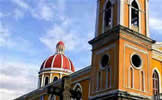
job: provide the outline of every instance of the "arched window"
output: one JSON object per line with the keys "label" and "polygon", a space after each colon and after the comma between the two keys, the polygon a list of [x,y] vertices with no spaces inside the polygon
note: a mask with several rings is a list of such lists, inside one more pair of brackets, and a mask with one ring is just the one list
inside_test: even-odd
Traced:
{"label": "arched window", "polygon": [[101,87],[101,72],[100,70],[97,74],[97,88],[95,89],[99,90]]}
{"label": "arched window", "polygon": [[141,76],[141,89],[143,92],[145,88],[144,85],[144,72],[142,71],[140,72]]}
{"label": "arched window", "polygon": [[81,98],[76,98],[72,100],[82,100],[82,88],[80,84],[78,83],[74,86],[73,90],[74,90],[80,94]]}
{"label": "arched window", "polygon": [[132,67],[130,67],[129,70],[129,76],[127,77],[129,77],[128,81],[129,83],[129,87],[132,88],[134,87],[134,71]]}
{"label": "arched window", "polygon": [[53,82],[57,81],[58,79],[58,77],[54,77]]}
{"label": "arched window", "polygon": [[112,68],[108,67],[106,73],[106,86],[107,88],[111,88],[111,75],[112,77],[111,73],[112,75],[111,69]]}
{"label": "arched window", "polygon": [[109,0],[106,4],[105,8],[104,9],[104,31],[107,31],[109,28],[110,30],[110,28],[112,25],[112,5],[110,1]]}
{"label": "arched window", "polygon": [[49,78],[47,77],[45,77],[45,84],[46,86],[49,82]]}
{"label": "arched window", "polygon": [[153,94],[156,95],[160,92],[159,89],[159,76],[156,70],[153,72],[153,77],[152,75],[153,81]]}
{"label": "arched window", "polygon": [[136,1],[137,0],[134,0],[131,4],[131,25],[133,25],[137,27],[139,27],[139,7]]}

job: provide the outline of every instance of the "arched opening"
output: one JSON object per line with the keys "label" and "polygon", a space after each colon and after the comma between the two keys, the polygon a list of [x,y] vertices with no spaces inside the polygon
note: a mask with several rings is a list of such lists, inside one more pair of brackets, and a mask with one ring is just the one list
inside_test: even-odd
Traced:
{"label": "arched opening", "polygon": [[153,81],[153,94],[155,95],[159,94],[160,90],[159,92],[159,86],[160,88],[159,83],[159,76],[156,70],[153,72],[153,77],[152,75]]}
{"label": "arched opening", "polygon": [[101,68],[104,68],[109,65],[110,58],[109,57],[109,56],[105,54],[105,55],[102,56],[101,61]]}
{"label": "arched opening", "polygon": [[141,74],[141,89],[143,92],[145,88],[144,85],[144,72],[142,70],[140,74]]}
{"label": "arched opening", "polygon": [[49,78],[47,77],[45,77],[45,84],[46,86],[49,82]]}
{"label": "arched opening", "polygon": [[134,0],[131,4],[131,25],[138,27],[139,27],[139,7],[136,1],[137,0]]}
{"label": "arched opening", "polygon": [[112,75],[111,69],[112,68],[108,67],[106,73],[106,86],[107,88],[111,88],[111,75],[112,77],[111,73]]}
{"label": "arched opening", "polygon": [[77,92],[77,95],[80,95],[81,98],[76,98],[72,100],[82,100],[82,88],[80,84],[78,83],[74,86],[73,90]]}
{"label": "arched opening", "polygon": [[54,77],[53,82],[57,81],[58,79],[58,77]]}
{"label": "arched opening", "polygon": [[112,5],[110,1],[109,0],[106,4],[104,11],[104,31],[106,31],[111,27],[112,23]]}
{"label": "arched opening", "polygon": [[101,72],[100,70],[97,74],[97,89],[98,91],[101,87]]}

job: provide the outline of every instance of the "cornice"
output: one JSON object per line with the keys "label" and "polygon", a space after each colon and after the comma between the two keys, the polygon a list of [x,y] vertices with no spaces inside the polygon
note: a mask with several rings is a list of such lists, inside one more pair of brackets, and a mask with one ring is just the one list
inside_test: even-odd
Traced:
{"label": "cornice", "polygon": [[[100,35],[89,41],[89,45],[90,43],[93,47],[93,50],[101,47],[107,43],[109,42],[109,43],[113,41],[118,40],[121,38],[122,38],[128,41],[136,44],[139,45],[138,41],[141,42],[142,42],[146,45],[140,44],[142,47],[148,48],[146,49],[151,49],[151,45],[154,43],[155,43],[155,41],[148,37],[147,37],[144,35],[140,33],[134,31],[126,27],[119,25],[117,26],[106,32],[105,32]],[[126,37],[124,37],[124,35],[127,36],[133,37],[133,38],[137,40],[135,41],[130,39]],[[150,46],[150,47],[146,47],[149,46]]]}

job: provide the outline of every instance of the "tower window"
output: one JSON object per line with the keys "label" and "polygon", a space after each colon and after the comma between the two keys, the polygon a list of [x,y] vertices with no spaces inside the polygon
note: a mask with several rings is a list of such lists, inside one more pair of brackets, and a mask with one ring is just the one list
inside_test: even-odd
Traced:
{"label": "tower window", "polygon": [[131,24],[135,26],[139,27],[139,8],[137,2],[134,0],[131,5]]}
{"label": "tower window", "polygon": [[46,86],[49,82],[49,78],[47,76],[45,79],[45,84]]}
{"label": "tower window", "polygon": [[110,1],[108,1],[105,8],[104,19],[104,28],[106,28],[107,29],[108,27],[109,29],[112,24],[112,9],[111,8],[112,6]]}
{"label": "tower window", "polygon": [[157,72],[158,71],[154,71],[153,76],[153,94],[156,95],[159,93],[159,76]]}

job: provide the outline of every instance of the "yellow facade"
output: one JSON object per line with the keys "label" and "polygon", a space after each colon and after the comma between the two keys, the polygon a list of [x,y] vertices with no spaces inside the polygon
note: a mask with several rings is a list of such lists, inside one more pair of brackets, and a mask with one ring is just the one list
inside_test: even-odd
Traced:
{"label": "yellow facade", "polygon": [[[96,27],[95,38],[89,42],[92,46],[92,58],[91,65],[69,75],[71,79],[71,89],[74,89],[77,85],[81,88],[82,96],[82,100],[89,100],[87,99],[97,100],[108,99],[117,100],[121,98],[126,99],[133,99],[137,100],[142,99],[146,99],[151,100],[155,94],[156,89],[160,93],[162,93],[162,43],[157,43],[149,37],[148,18],[148,0],[97,0],[97,4],[98,10],[97,8]],[[29,100],[29,98],[33,98],[30,100],[38,100],[42,97],[44,98],[41,100],[50,100],[50,94],[47,94],[46,90],[49,86],[54,85],[59,86],[60,82],[51,83],[45,87],[42,87],[28,94],[15,100]],[[60,78],[69,73],[65,73],[60,76],[60,74],[55,74],[58,72],[53,72],[52,76],[56,76]],[[104,21],[106,17],[104,16],[108,16],[109,20],[111,24],[106,25]],[[153,77],[154,72],[158,72],[158,81],[154,81],[154,75]],[[153,87],[156,85],[152,82],[158,82],[158,88]],[[108,10],[111,15],[107,15],[106,14]],[[59,100],[59,96],[56,96],[55,99]],[[109,61],[104,62],[104,58]],[[109,3],[110,3],[109,7],[108,9],[107,5]],[[118,94],[123,94],[119,97]],[[51,75],[49,74],[43,74],[46,75]]]}

